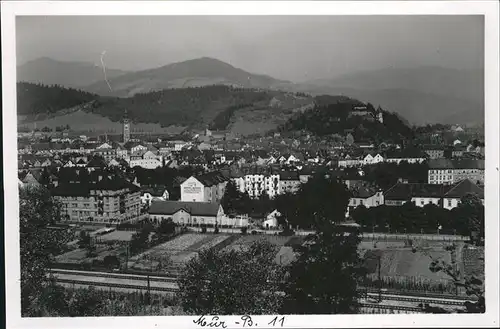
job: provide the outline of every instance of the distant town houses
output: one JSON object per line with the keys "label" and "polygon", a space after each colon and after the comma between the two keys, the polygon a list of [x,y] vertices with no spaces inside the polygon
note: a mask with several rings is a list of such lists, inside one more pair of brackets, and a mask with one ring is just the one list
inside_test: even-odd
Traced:
{"label": "distant town houses", "polygon": [[434,159],[429,161],[428,178],[428,184],[443,184],[447,185],[455,183],[465,179],[469,179],[475,183],[484,184],[484,174],[485,164],[484,160],[460,159]]}
{"label": "distant town houses", "polygon": [[438,145],[429,145],[424,147],[424,151],[427,155],[429,159],[435,159],[444,158],[444,155],[445,151],[444,146]]}
{"label": "distant town houses", "polygon": [[155,169],[163,166],[163,157],[160,155],[156,155],[153,151],[146,149],[141,148],[131,153],[129,160],[129,166],[132,168],[138,166],[145,169]]}
{"label": "distant town houses", "polygon": [[416,206],[423,207],[430,204],[450,210],[458,206],[462,197],[468,194],[475,194],[484,201],[484,189],[469,179],[465,179],[452,185],[417,183],[398,183],[389,189],[384,194],[384,204],[388,206],[400,206],[408,202],[414,202]]}

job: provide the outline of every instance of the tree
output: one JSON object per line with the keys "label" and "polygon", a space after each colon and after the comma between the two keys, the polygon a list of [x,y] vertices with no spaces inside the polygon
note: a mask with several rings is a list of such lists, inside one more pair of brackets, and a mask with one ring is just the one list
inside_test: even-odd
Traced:
{"label": "tree", "polygon": [[481,199],[476,194],[468,193],[462,197],[458,206],[452,210],[453,217],[456,219],[461,234],[470,236],[472,241],[479,245],[484,238],[485,222],[484,204],[483,206]]}
{"label": "tree", "polygon": [[226,186],[224,194],[221,201],[221,204],[226,213],[230,214],[235,213],[244,213],[246,209],[246,204],[250,201],[247,194],[243,193],[238,190],[236,185],[233,181],[229,181]]}
{"label": "tree", "polygon": [[160,224],[156,230],[156,233],[162,235],[170,235],[174,233],[175,233],[175,228],[176,226],[172,218],[167,218],[167,220],[163,221],[160,222]]}
{"label": "tree", "polygon": [[41,187],[27,187],[20,190],[20,249],[21,271],[21,309],[23,316],[36,316],[36,310],[39,309],[39,299],[43,290],[49,283],[47,276],[47,271],[54,256],[60,253],[64,250],[65,246],[72,238],[72,233],[68,231],[54,230],[47,227],[60,220],[60,204],[53,200],[48,190]]}
{"label": "tree", "polygon": [[358,254],[358,245],[361,240],[358,233],[346,234],[337,226],[331,224],[327,226],[323,224],[322,231],[306,238],[305,244],[297,248],[298,258],[291,265],[289,269],[290,274],[286,290],[286,301],[281,313],[286,314],[350,314],[357,313],[358,296],[357,287],[360,279],[366,272],[362,265],[362,261]]}
{"label": "tree", "polygon": [[357,289],[358,282],[365,271],[358,253],[358,245],[361,239],[358,230],[348,234],[338,224],[345,220],[345,215],[350,195],[342,183],[329,178],[319,176],[305,184],[299,193],[298,212],[303,221],[310,220],[310,226],[317,232],[307,237],[303,245],[296,247],[297,260],[292,263],[288,270],[290,276],[285,289],[286,299],[282,313],[286,314],[303,313],[307,314],[328,313],[356,313],[358,296]]}
{"label": "tree", "polygon": [[279,294],[281,281],[283,277],[282,267],[276,263],[275,258],[277,247],[265,241],[257,241],[244,250],[217,251],[213,248],[202,250],[197,257],[190,260],[186,265],[179,280],[179,291],[178,296],[185,311],[195,314],[273,314],[279,312],[283,296]]}
{"label": "tree", "polygon": [[145,224],[137,233],[133,234],[130,243],[130,250],[132,254],[135,254],[145,249],[149,246],[149,236],[152,231],[152,226],[148,224]]}
{"label": "tree", "polygon": [[87,248],[90,246],[91,242],[91,238],[88,232],[87,232],[83,230],[79,232],[79,240],[78,242],[79,248]]}
{"label": "tree", "polygon": [[330,177],[326,177],[323,175],[316,175],[310,179],[307,183],[302,185],[296,195],[290,194],[286,194],[282,197],[277,198],[276,205],[277,210],[283,215],[278,218],[280,224],[284,223],[297,227],[308,229],[315,227],[320,229],[322,224],[328,224],[345,220],[345,214],[348,204],[343,202],[350,199],[350,193],[342,183]]}
{"label": "tree", "polygon": [[111,269],[118,268],[120,267],[120,262],[117,256],[115,255],[108,255],[104,257],[103,262],[105,266]]}

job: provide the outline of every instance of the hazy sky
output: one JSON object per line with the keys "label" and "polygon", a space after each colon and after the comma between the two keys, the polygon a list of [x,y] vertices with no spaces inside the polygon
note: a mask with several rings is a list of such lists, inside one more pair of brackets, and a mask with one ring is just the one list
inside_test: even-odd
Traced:
{"label": "hazy sky", "polygon": [[82,61],[99,63],[101,53],[106,50],[105,61],[107,67],[131,70],[137,70],[161,66],[171,63],[199,57],[213,57],[254,73],[267,74],[277,78],[299,81],[320,78],[327,78],[350,72],[391,67],[441,66],[455,68],[484,68],[484,22],[482,16],[155,16],[115,17],[105,16],[39,16],[35,17],[17,17],[16,28],[18,64],[43,56],[66,61]]}

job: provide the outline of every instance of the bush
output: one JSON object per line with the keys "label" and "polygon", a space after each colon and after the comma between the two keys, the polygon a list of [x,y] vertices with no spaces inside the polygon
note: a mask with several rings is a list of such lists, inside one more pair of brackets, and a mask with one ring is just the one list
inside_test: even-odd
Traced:
{"label": "bush", "polygon": [[247,227],[242,227],[241,230],[241,234],[246,235],[247,233]]}
{"label": "bush", "polygon": [[219,232],[219,228],[217,227],[215,227],[214,232],[214,234],[218,234]]}
{"label": "bush", "polygon": [[207,229],[205,225],[203,225],[201,231],[201,233],[206,233],[207,231]]}

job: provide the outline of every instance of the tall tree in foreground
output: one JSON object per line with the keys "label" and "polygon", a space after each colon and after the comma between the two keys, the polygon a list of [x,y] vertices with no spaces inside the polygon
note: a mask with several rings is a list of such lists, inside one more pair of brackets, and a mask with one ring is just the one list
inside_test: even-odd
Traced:
{"label": "tall tree in foreground", "polygon": [[338,224],[345,220],[345,214],[350,196],[342,183],[329,178],[317,177],[305,185],[297,197],[302,200],[296,205],[301,208],[298,212],[304,221],[311,220],[311,225],[317,232],[307,237],[304,244],[296,249],[298,257],[288,268],[289,278],[285,289],[286,299],[281,314],[350,314],[357,312],[358,297],[357,288],[358,281],[365,272],[358,251],[358,245],[360,241],[359,231],[347,234]]}
{"label": "tall tree in foreground", "polygon": [[279,313],[282,297],[279,293],[280,289],[280,282],[283,277],[282,267],[276,263],[275,258],[277,251],[276,247],[265,241],[257,241],[248,247],[241,250],[219,251],[212,248],[201,251],[198,256],[187,263],[179,281],[179,291],[178,296],[185,311],[194,314],[268,314]]}
{"label": "tall tree in foreground", "polygon": [[72,233],[65,231],[57,231],[47,228],[60,219],[60,205],[52,199],[49,192],[45,189],[40,187],[28,187],[20,189],[20,249],[21,271],[21,310],[23,316],[37,316],[41,310],[42,306],[39,299],[44,288],[50,283],[47,274],[53,256],[59,254],[66,243],[72,238]]}

